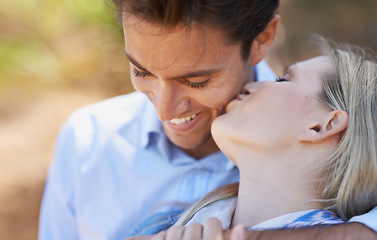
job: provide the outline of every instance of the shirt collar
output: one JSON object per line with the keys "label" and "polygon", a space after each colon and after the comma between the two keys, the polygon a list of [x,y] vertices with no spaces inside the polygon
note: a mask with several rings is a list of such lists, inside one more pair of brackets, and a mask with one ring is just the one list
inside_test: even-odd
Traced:
{"label": "shirt collar", "polygon": [[263,60],[255,66],[255,77],[256,81],[260,82],[263,81],[275,81],[277,76],[276,75],[266,62]]}
{"label": "shirt collar", "polygon": [[162,124],[158,117],[157,113],[152,103],[148,99],[145,108],[142,114],[142,119],[140,119],[141,123],[140,140],[140,146],[145,149],[151,147],[157,147],[161,154],[163,155],[164,159],[168,160],[172,158],[171,154],[172,148],[176,147],[172,145],[166,135],[163,129]]}
{"label": "shirt collar", "polygon": [[125,109],[128,113],[125,118],[125,124],[120,128],[119,133],[130,143],[136,147],[146,148],[148,145],[156,136],[152,136],[155,134],[159,135],[163,134],[163,131],[161,123],[153,106],[153,105],[145,95],[139,92],[134,92],[136,93],[132,93],[135,99],[130,99],[136,102],[132,103],[135,108]]}
{"label": "shirt collar", "polygon": [[141,120],[141,136],[140,143],[141,147],[146,148],[151,142],[154,138],[160,139],[159,138],[159,137],[165,135],[164,132],[161,122],[158,117],[157,113],[152,103],[148,100],[147,101],[146,106],[144,112],[143,110],[142,116],[143,120]]}

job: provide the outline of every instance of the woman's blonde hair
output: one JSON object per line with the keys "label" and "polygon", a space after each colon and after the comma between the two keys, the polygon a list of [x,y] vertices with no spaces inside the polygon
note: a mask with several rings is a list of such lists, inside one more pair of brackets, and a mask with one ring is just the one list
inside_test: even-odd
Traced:
{"label": "woman's blonde hair", "polygon": [[[364,49],[350,45],[339,45],[318,37],[323,55],[330,56],[335,65],[335,70],[330,74],[326,74],[323,79],[323,90],[319,95],[320,100],[327,106],[334,110],[345,110],[349,115],[349,122],[347,128],[343,133],[337,148],[326,163],[322,181],[323,199],[327,209],[333,211],[345,220],[367,212],[377,205],[377,65],[372,56]],[[182,214],[176,225],[184,225],[198,211],[208,205],[219,200],[238,196],[238,183],[221,187],[211,192],[194,204]]]}
{"label": "woman's blonde hair", "polygon": [[194,214],[203,208],[214,202],[221,200],[238,196],[238,193],[239,183],[234,183],[232,184],[227,184],[229,185],[222,186],[209,193],[189,207],[185,212],[183,212],[181,216],[175,224],[176,225],[183,225],[187,223],[193,216]]}
{"label": "woman's blonde hair", "polygon": [[362,214],[367,212],[377,205],[377,63],[373,60],[374,54],[362,48],[349,45],[338,45],[334,43],[330,43],[322,39],[321,42],[326,55],[330,56],[333,60],[335,64],[335,72],[331,75],[325,76],[323,80],[323,93],[320,98],[327,106],[334,110],[343,110],[347,112],[349,116],[349,120],[347,128],[344,132],[336,150],[329,159],[327,167],[323,176],[323,197],[328,209],[334,211],[342,218],[347,220],[354,216]]}

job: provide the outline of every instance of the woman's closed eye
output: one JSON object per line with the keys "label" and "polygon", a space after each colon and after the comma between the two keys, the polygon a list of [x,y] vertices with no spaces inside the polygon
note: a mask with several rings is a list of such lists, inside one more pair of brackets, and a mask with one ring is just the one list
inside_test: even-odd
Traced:
{"label": "woman's closed eye", "polygon": [[286,82],[289,81],[281,77],[278,77],[276,80],[276,82]]}

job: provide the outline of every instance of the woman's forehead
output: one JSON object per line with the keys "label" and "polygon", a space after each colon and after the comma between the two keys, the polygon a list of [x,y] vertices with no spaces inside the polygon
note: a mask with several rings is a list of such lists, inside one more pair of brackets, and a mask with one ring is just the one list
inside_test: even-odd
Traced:
{"label": "woman's forehead", "polygon": [[334,64],[330,57],[326,56],[319,56],[304,61],[295,63],[288,66],[285,71],[285,74],[298,75],[303,75],[308,74],[316,76],[323,76],[324,73],[333,69],[334,69]]}

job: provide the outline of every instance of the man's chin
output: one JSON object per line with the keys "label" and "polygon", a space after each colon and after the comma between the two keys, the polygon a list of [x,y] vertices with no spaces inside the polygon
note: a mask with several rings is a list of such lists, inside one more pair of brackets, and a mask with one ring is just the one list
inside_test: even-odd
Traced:
{"label": "man's chin", "polygon": [[172,143],[176,146],[185,151],[188,150],[195,151],[193,150],[200,148],[204,143],[205,145],[205,140],[197,139],[191,139],[188,141],[189,140],[187,139],[191,137],[183,137],[171,136],[173,137],[168,136],[169,139],[171,143]]}

